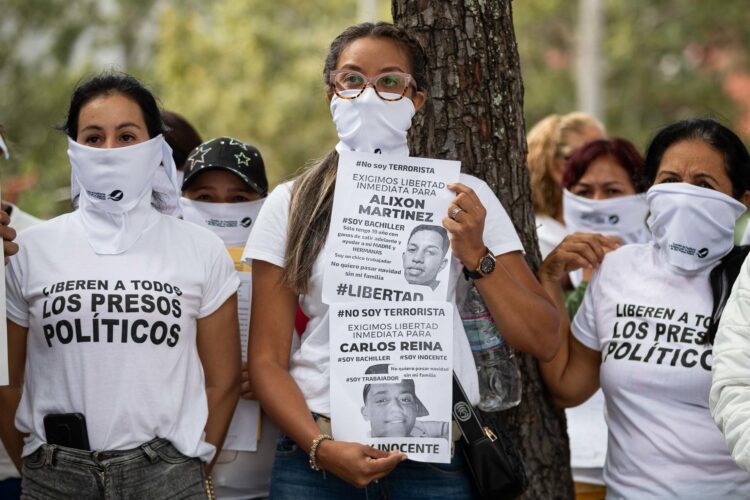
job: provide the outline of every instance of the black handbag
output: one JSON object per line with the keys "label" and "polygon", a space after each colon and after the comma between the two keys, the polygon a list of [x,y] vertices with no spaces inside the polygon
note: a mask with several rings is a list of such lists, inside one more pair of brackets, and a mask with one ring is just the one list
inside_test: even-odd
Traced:
{"label": "black handbag", "polygon": [[469,402],[454,371],[453,376],[453,416],[461,431],[463,443],[462,450],[475,484],[482,500],[493,500],[512,499],[522,494],[528,486],[528,480],[524,463],[517,449],[505,432],[496,430],[490,423],[484,425]]}

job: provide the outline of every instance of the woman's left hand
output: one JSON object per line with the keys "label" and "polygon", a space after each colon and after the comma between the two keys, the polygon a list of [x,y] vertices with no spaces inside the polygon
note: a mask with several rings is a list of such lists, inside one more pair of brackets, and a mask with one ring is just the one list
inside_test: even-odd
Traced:
{"label": "woman's left hand", "polygon": [[462,261],[466,267],[473,269],[478,265],[482,257],[486,254],[487,250],[483,240],[483,235],[486,212],[485,208],[474,191],[463,183],[453,183],[446,187],[457,194],[449,207],[447,216],[442,221],[443,225],[450,234],[450,244],[453,255]]}

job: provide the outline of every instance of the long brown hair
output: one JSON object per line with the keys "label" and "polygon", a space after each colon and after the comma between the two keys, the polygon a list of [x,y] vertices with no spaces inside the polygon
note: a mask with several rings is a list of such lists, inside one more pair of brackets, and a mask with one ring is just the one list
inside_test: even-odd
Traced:
{"label": "long brown hair", "polygon": [[[313,266],[324,245],[329,230],[338,161],[338,153],[333,149],[323,158],[305,168],[295,180],[292,190],[285,256],[285,264],[282,276],[282,282],[298,294],[306,294]],[[325,84],[329,85],[330,73],[336,68],[341,51],[350,43],[360,38],[369,37],[390,39],[401,45],[408,55],[412,75],[419,90],[426,90],[428,86],[426,67],[426,56],[419,42],[405,31],[389,23],[379,22],[358,24],[348,28],[332,41],[324,66],[323,75]]]}

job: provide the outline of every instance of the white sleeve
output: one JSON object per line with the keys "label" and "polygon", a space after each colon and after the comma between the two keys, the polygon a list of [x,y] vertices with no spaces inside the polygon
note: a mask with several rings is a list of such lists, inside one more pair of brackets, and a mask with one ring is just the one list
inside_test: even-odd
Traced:
{"label": "white sleeve", "polygon": [[717,425],[724,435],[732,458],[742,468],[750,472],[750,260],[745,260],[722,315],[713,349],[712,383],[709,401],[710,411]]}
{"label": "white sleeve", "polygon": [[486,210],[486,216],[483,236],[484,242],[491,253],[496,256],[515,251],[523,251],[523,247],[511,220],[497,197],[487,184],[479,179],[469,175],[461,174],[460,181],[474,190]]}
{"label": "white sleeve", "polygon": [[602,349],[596,326],[595,305],[595,296],[599,288],[599,276],[601,275],[602,267],[596,272],[595,272],[586,289],[582,303],[571,323],[571,332],[573,336],[585,346],[591,349],[599,351]]}
{"label": "white sleeve", "polygon": [[240,281],[230,255],[226,250],[217,236],[215,243],[207,253],[208,259],[206,267],[207,271],[202,296],[202,302],[198,314],[198,318],[203,318],[208,316],[217,310],[230,296],[236,292],[240,284]]}
{"label": "white sleeve", "polygon": [[19,243],[19,253],[9,259],[9,263],[5,268],[6,309],[7,318],[18,325],[24,327],[28,327],[29,321],[29,306],[23,291],[23,266],[27,261],[26,245]]}
{"label": "white sleeve", "polygon": [[277,186],[269,195],[267,200],[263,205],[255,223],[253,226],[241,259],[249,264],[252,259],[265,261],[284,268],[287,236],[287,228],[290,209],[292,182]]}

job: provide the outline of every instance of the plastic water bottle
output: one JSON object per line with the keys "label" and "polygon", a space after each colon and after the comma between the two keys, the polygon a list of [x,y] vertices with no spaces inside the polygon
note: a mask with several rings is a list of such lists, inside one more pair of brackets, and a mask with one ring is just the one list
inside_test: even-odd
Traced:
{"label": "plastic water bottle", "polygon": [[472,282],[467,295],[466,299],[459,309],[460,314],[472,351],[478,371],[480,395],[479,409],[486,412],[500,411],[519,405],[521,398],[521,385],[520,372],[513,352],[504,340],[491,316],[489,311],[477,289]]}

